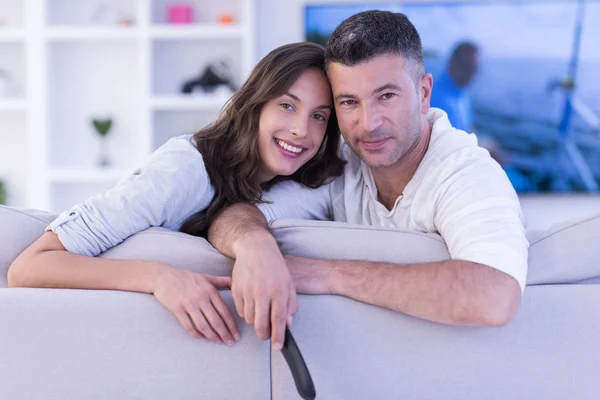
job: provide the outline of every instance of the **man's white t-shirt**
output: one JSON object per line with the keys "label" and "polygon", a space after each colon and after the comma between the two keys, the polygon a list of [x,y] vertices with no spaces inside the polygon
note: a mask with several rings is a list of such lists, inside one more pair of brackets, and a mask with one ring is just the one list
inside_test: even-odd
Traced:
{"label": "man's white t-shirt", "polygon": [[523,290],[526,284],[528,248],[522,213],[517,195],[503,170],[484,148],[478,147],[476,136],[452,127],[444,111],[432,107],[427,116],[432,127],[429,146],[421,163],[391,211],[377,200],[377,188],[370,170],[347,145],[343,146],[342,153],[347,162],[343,175],[328,185],[313,190],[305,188],[294,182],[283,182],[273,187],[263,198],[272,202],[258,205],[268,220],[291,218],[333,220],[387,228],[440,234],[445,241],[452,259],[469,261],[486,265],[502,271],[515,278]]}

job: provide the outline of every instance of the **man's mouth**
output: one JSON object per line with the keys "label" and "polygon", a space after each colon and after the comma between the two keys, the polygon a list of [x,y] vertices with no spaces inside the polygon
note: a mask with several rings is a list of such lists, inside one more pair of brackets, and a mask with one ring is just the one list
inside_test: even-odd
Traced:
{"label": "man's mouth", "polygon": [[385,146],[387,142],[390,138],[389,137],[386,137],[382,138],[377,138],[361,140],[359,142],[362,148],[367,151],[377,151],[381,149]]}

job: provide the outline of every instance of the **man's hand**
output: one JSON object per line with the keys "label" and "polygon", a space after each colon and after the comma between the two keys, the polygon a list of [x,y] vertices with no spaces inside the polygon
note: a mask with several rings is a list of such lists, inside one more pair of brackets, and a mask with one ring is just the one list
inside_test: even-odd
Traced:
{"label": "man's hand", "polygon": [[250,237],[240,240],[236,247],[236,258],[232,275],[232,292],[237,312],[250,325],[254,326],[258,336],[262,341],[271,338],[273,350],[280,350],[283,345],[286,323],[291,324],[291,317],[296,313],[298,306],[295,286],[282,255],[275,240],[270,234],[264,235],[257,233]]}
{"label": "man's hand", "polygon": [[284,258],[295,285],[298,293],[318,295],[331,294],[331,290],[328,281],[331,276],[331,269],[322,264],[321,260],[307,258],[289,255],[285,255]]}

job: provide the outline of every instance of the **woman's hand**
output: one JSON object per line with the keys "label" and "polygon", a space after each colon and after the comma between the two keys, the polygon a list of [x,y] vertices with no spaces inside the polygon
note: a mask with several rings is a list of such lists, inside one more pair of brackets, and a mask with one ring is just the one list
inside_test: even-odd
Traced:
{"label": "woman's hand", "polygon": [[239,340],[240,336],[239,330],[231,312],[219,294],[218,289],[229,289],[231,285],[231,277],[226,277],[200,274],[178,269],[163,263],[159,269],[156,285],[153,294],[158,301],[175,315],[183,326],[193,337],[201,339],[206,338],[215,344],[226,344],[232,347],[234,340]]}

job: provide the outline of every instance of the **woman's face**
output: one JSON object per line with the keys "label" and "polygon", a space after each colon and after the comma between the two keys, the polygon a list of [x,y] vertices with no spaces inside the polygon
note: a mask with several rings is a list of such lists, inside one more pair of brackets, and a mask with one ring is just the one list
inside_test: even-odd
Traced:
{"label": "woman's face", "polygon": [[331,88],[323,71],[315,68],[309,68],[302,74],[286,93],[266,103],[263,107],[260,114],[258,138],[258,148],[261,161],[261,182],[267,181],[278,175],[288,176],[294,173],[314,156],[321,146],[332,110]]}

